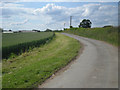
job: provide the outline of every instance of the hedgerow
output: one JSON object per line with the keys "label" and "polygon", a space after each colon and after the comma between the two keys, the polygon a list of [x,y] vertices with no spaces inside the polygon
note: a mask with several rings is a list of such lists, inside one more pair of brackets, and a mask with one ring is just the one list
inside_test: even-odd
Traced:
{"label": "hedgerow", "polygon": [[13,45],[7,46],[4,47],[3,45],[2,49],[2,56],[3,60],[5,58],[7,58],[11,56],[11,54],[13,54],[17,55],[22,53],[26,51],[29,51],[29,49],[33,49],[35,47],[39,47],[41,45],[45,44],[45,43],[50,41],[55,35],[55,33],[53,33],[47,37],[46,35],[46,37],[41,39],[41,38],[40,37],[39,35],[38,38],[40,38],[39,40],[34,40],[27,42],[27,41],[22,43],[18,43]]}

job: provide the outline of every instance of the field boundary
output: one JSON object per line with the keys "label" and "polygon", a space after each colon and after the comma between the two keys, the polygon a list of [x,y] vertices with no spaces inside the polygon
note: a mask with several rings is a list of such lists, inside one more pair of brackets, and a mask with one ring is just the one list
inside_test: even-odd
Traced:
{"label": "field boundary", "polygon": [[9,58],[11,55],[12,53],[13,55],[13,56],[15,55],[13,54],[18,55],[26,51],[29,51],[29,49],[33,49],[35,47],[39,47],[41,45],[45,45],[43,44],[50,42],[48,41],[52,40],[55,35],[55,33],[53,33],[53,35],[49,37],[43,39],[31,41],[32,42],[27,42],[18,44],[11,46],[7,47],[9,46],[5,47],[2,47],[2,58],[5,59]]}

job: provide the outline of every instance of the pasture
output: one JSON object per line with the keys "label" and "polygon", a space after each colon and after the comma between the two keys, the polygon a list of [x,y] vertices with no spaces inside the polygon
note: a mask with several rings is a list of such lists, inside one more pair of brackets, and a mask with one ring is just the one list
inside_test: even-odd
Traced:
{"label": "pasture", "polygon": [[30,33],[12,33],[12,34],[10,33],[2,34],[2,57],[4,58],[8,58],[8,57],[20,54],[23,52],[27,51],[35,47],[37,47],[43,44],[44,44],[53,38],[55,34],[52,32],[32,32]]}

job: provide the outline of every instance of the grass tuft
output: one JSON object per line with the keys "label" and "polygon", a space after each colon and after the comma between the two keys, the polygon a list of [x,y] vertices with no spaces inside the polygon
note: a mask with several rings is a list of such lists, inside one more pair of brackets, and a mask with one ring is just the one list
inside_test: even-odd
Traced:
{"label": "grass tuft", "polygon": [[58,70],[66,65],[78,54],[78,50],[80,49],[80,43],[76,40],[67,36],[57,33],[55,37],[51,42],[36,48],[35,48],[29,52],[27,52],[23,53],[23,54],[11,59],[12,58],[6,59],[8,60],[3,60],[3,66],[2,70],[3,74],[3,80],[2,84],[3,88],[28,88],[37,87],[38,84],[42,84],[45,80],[51,76]]}

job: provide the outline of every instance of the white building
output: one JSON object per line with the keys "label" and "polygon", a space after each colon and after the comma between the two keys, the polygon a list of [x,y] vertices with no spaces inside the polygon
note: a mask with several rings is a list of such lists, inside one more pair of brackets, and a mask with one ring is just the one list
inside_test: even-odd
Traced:
{"label": "white building", "polygon": [[13,33],[15,32],[8,30],[10,31],[6,30],[3,30],[3,33]]}

